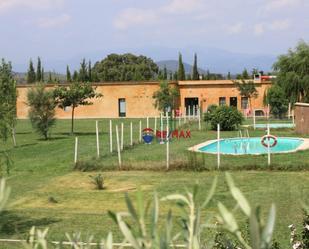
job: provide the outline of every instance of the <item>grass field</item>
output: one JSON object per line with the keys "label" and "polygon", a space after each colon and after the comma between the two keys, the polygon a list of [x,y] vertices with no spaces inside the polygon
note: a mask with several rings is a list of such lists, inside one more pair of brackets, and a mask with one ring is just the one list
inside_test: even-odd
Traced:
{"label": "grass field", "polygon": [[[122,154],[124,167],[131,171],[117,171],[117,153],[109,154],[108,120],[100,120],[100,130],[101,164],[106,183],[106,189],[101,191],[94,189],[89,176],[98,173],[94,172],[79,172],[73,170],[73,163],[74,137],[68,135],[70,128],[70,122],[65,120],[59,120],[53,130],[49,141],[43,141],[33,131],[28,121],[19,121],[17,128],[17,147],[10,150],[14,163],[8,182],[12,189],[8,211],[0,216],[1,221],[0,238],[24,238],[31,226],[50,227],[50,239],[63,240],[65,232],[81,231],[85,235],[89,233],[94,234],[96,238],[106,237],[107,231],[112,230],[115,234],[115,240],[120,241],[120,237],[115,226],[106,214],[107,210],[121,211],[125,210],[124,193],[128,191],[132,196],[139,187],[145,194],[146,198],[151,198],[152,193],[156,190],[161,197],[176,192],[181,193],[186,187],[190,188],[197,181],[201,186],[200,199],[206,193],[215,175],[219,175],[219,184],[213,201],[209,209],[212,214],[216,211],[216,204],[219,199],[231,208],[234,204],[224,181],[224,173],[216,171],[216,156],[206,155],[203,160],[205,170],[201,172],[186,170],[172,170],[168,172],[162,170],[165,166],[165,146],[155,143],[150,145],[138,144],[131,148],[127,148],[129,143],[129,122],[133,121],[135,130],[133,139],[138,140],[138,120],[115,120],[113,124],[124,122],[125,126],[124,142],[126,148]],[[265,212],[273,201],[277,205],[278,214],[275,237],[285,248],[289,248],[289,231],[287,227],[291,222],[300,222],[302,217],[300,201],[309,203],[309,150],[290,154],[272,155],[273,166],[271,171],[267,165],[267,156],[222,156],[222,168],[230,168],[237,184],[252,203],[261,205]],[[171,163],[175,169],[184,162],[188,161],[187,148],[194,145],[216,137],[216,133],[209,130],[197,131],[197,125],[193,124],[187,128],[191,130],[192,139],[185,139],[172,142],[170,146],[171,152]],[[79,160],[89,160],[96,155],[95,120],[76,120],[76,134],[79,138]],[[275,136],[296,136],[290,129],[271,131]],[[264,130],[250,130],[250,136],[261,136],[265,134]],[[238,136],[236,132],[222,132],[222,137],[233,137]],[[19,248],[19,246],[0,244],[0,248]],[[54,198],[58,203],[49,202],[50,197]],[[147,122],[143,119],[143,128]],[[104,171],[105,166],[110,171]],[[242,170],[245,168],[257,170]],[[163,206],[165,212],[168,206]],[[8,147],[12,148],[9,140]]]}

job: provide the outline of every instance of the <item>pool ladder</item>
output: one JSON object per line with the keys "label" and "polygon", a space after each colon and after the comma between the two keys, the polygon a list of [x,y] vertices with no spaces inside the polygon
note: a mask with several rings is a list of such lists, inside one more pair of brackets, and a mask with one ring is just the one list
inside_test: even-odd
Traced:
{"label": "pool ladder", "polygon": [[[241,147],[244,151],[246,155],[247,153],[247,152],[249,149],[249,139],[250,137],[248,129],[246,129],[242,132],[241,128],[239,131],[239,136],[241,140],[241,141],[244,139],[242,138],[247,139],[243,142],[245,143],[241,142]],[[234,149],[235,151],[235,148]]]}

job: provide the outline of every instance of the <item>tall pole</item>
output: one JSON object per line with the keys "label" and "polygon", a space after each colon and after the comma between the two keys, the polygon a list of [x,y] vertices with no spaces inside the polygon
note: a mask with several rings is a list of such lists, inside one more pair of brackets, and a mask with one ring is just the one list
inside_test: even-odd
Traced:
{"label": "tall pole", "polygon": [[118,161],[119,169],[121,169],[121,154],[120,149],[119,136],[118,125],[116,125],[116,139],[117,145]]}
{"label": "tall pole", "polygon": [[124,125],[125,124],[121,123],[121,152],[123,150],[124,146]]}
{"label": "tall pole", "polygon": [[166,133],[167,131],[166,138],[166,169],[169,170],[169,162],[170,164],[169,159],[169,127],[168,116],[168,112],[166,112],[166,117],[167,121],[166,126]]}
{"label": "tall pole", "polygon": [[291,103],[289,103],[288,108],[288,119],[292,118],[291,117]]}
{"label": "tall pole", "polygon": [[147,117],[146,120],[146,128],[149,128],[149,117]]}
{"label": "tall pole", "polygon": [[75,143],[74,158],[74,163],[76,164],[77,163],[77,159],[78,147],[78,137],[75,137]]}
{"label": "tall pole", "polygon": [[112,120],[110,120],[110,124],[108,125],[110,125],[109,129],[110,127],[110,133],[109,131],[110,135],[110,152],[112,153],[113,152],[113,148],[112,135]]}
{"label": "tall pole", "polygon": [[157,127],[157,116],[155,116],[154,125],[154,132],[156,135]]}
{"label": "tall pole", "polygon": [[270,137],[269,139],[270,133],[270,127],[268,122],[267,127],[268,142],[267,146],[268,152],[268,165],[269,167],[271,163],[270,152]]}
{"label": "tall pole", "polygon": [[220,124],[217,124],[217,167],[219,170],[220,166]]}
{"label": "tall pole", "polygon": [[140,119],[139,124],[139,142],[143,141],[142,140],[142,122]]}
{"label": "tall pole", "polygon": [[292,110],[292,119],[293,127],[295,125],[295,121],[294,110]]}
{"label": "tall pole", "polygon": [[160,133],[161,139],[160,144],[164,144],[163,139],[163,115],[161,111],[160,116],[160,123],[161,121],[160,129]]}
{"label": "tall pole", "polygon": [[133,125],[131,121],[130,124],[130,145],[133,146]]}
{"label": "tall pole", "polygon": [[199,107],[197,111],[198,113],[198,118],[199,130],[201,130],[201,112]]}
{"label": "tall pole", "polygon": [[186,117],[187,119],[186,115],[187,117],[187,111],[185,106],[184,109],[184,123],[186,123]]}
{"label": "tall pole", "polygon": [[96,141],[97,153],[97,157],[101,156],[100,155],[99,140],[99,134],[98,125],[98,121],[96,121]]}
{"label": "tall pole", "polygon": [[253,109],[253,121],[254,131],[256,128],[256,122],[255,109]]}

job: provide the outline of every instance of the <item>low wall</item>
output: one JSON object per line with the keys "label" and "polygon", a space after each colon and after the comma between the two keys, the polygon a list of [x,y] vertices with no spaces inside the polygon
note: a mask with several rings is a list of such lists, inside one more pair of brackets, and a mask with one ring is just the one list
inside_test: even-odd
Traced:
{"label": "low wall", "polygon": [[295,116],[296,132],[300,134],[309,134],[309,104],[307,103],[295,103]]}

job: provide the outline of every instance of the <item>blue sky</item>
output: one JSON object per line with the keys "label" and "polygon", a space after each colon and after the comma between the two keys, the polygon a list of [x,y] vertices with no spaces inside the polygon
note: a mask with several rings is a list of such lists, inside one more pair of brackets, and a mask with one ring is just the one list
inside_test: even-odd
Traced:
{"label": "blue sky", "polygon": [[288,48],[295,46],[300,39],[309,40],[309,0],[159,0],[153,1],[139,0],[19,0],[0,0],[0,56],[10,60],[21,70],[31,57],[35,58],[40,55],[44,61],[68,61],[74,58],[91,57],[100,58],[108,52],[137,51],[146,47],[158,47],[171,48],[179,50],[186,47],[195,48],[217,48],[239,53],[275,55],[286,52]]}

